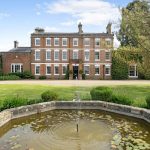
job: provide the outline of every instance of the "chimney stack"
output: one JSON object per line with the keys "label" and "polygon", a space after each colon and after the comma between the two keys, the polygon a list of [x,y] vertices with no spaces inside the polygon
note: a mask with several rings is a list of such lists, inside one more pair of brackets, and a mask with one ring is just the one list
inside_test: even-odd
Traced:
{"label": "chimney stack", "polygon": [[78,25],[78,30],[79,34],[82,34],[83,33],[81,21]]}
{"label": "chimney stack", "polygon": [[112,34],[111,28],[112,24],[112,23],[109,22],[106,28],[107,35],[108,34]]}
{"label": "chimney stack", "polygon": [[14,41],[14,48],[18,48],[18,43],[19,45],[18,41]]}

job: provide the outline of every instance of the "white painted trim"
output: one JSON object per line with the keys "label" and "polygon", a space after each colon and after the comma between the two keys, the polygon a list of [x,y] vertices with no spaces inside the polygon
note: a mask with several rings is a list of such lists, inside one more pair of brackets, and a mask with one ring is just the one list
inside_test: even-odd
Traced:
{"label": "white painted trim", "polygon": [[13,71],[15,70],[13,70],[12,69],[12,65],[13,67],[13,69],[14,69],[15,69],[15,65],[19,65],[20,67],[19,73],[20,71],[21,73],[21,65],[23,68],[23,64],[21,63],[11,63],[11,71],[11,73],[15,73],[16,72],[12,72]]}
{"label": "white painted trim", "polygon": [[60,53],[58,53],[58,59],[55,59],[55,52],[59,52],[59,49],[55,49],[54,52],[54,59],[55,61],[59,61],[59,57]]}
{"label": "white painted trim", "polygon": [[[62,46],[67,46],[68,44],[68,38],[62,38]],[[63,45],[63,40],[66,40],[66,45]]]}
{"label": "white painted trim", "polygon": [[[68,53],[67,49],[63,49],[62,52],[62,61],[67,61],[68,59]],[[67,58],[65,59],[63,59],[63,52],[67,52],[66,53]]]}
{"label": "white painted trim", "polygon": [[[89,38],[84,38],[84,46],[90,46],[90,43],[91,39]],[[89,41],[89,45],[86,45],[85,42],[87,39]]]}
{"label": "white painted trim", "polygon": [[61,74],[56,74],[55,71],[55,67],[58,67],[58,71],[59,73],[59,67],[61,67],[59,65],[55,64],[54,67],[54,75],[59,75]]}
{"label": "white painted trim", "polygon": [[39,45],[36,44],[36,40],[40,40],[40,42],[41,44],[41,39],[39,38],[34,38],[34,45],[36,46],[40,46],[40,44]]}
{"label": "white painted trim", "polygon": [[63,64],[62,67],[62,75],[66,75],[64,74],[63,73],[63,68],[64,66],[67,67],[67,64]]}
{"label": "white painted trim", "polygon": [[[54,46],[59,46],[59,38],[54,38]],[[55,40],[57,39],[58,41],[58,45],[55,44]]]}
{"label": "white painted trim", "polygon": [[64,62],[66,63],[31,63],[32,65],[41,64],[39,65],[44,64],[52,64],[56,65],[63,64],[70,64],[68,63]]}
{"label": "white painted trim", "polygon": [[[46,51],[46,61],[52,60],[51,59],[51,51],[52,50],[48,49]],[[50,52],[50,59],[47,59],[47,52]]]}
{"label": "white painted trim", "polygon": [[[73,38],[73,46],[75,46],[75,47],[79,45],[79,39],[77,38]],[[74,45],[74,41],[77,40],[77,45]]]}
{"label": "white painted trim", "polygon": [[[40,52],[41,50],[40,49],[36,49],[35,52],[35,61],[39,61],[41,59],[36,59],[36,52]],[[41,53],[40,56],[41,58]]]}
{"label": "white painted trim", "polygon": [[35,75],[40,75],[40,69],[39,70],[39,74],[36,74],[36,67],[39,66],[40,67],[40,64],[36,64],[35,67]]}
{"label": "white painted trim", "polygon": [[[51,46],[52,45],[51,41],[52,42],[51,38],[46,38],[46,46]],[[50,45],[47,44],[47,40],[50,39]]]}
{"label": "white painted trim", "polygon": [[100,65],[99,64],[95,64],[95,66],[93,67],[97,68],[95,67],[99,68],[99,74],[94,74],[97,76],[101,75],[100,74]]}
{"label": "white painted trim", "polygon": [[[46,75],[50,75],[52,74],[47,74],[47,66],[50,66],[51,67],[51,64],[46,64]],[[52,69],[53,68],[51,68],[51,69]]]}

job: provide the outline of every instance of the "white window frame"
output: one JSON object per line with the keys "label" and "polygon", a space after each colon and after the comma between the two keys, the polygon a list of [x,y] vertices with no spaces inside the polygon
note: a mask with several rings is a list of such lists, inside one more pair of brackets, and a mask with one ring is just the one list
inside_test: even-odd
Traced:
{"label": "white window frame", "polygon": [[112,43],[112,39],[111,38],[107,38],[105,39],[106,43],[108,41],[110,41],[110,45],[107,44],[107,46],[110,46]]}
{"label": "white window frame", "polygon": [[[40,64],[36,64],[35,67],[35,75],[40,75]],[[36,67],[39,67],[39,73],[36,73]]]}
{"label": "white window frame", "polygon": [[[87,50],[87,48],[84,52],[84,59],[85,61],[89,61],[90,60],[90,50]],[[87,59],[86,59],[85,55],[86,57],[85,53],[88,52],[89,52],[89,58]]]}
{"label": "white window frame", "polygon": [[129,73],[129,78],[138,78],[137,65],[135,64],[133,65],[131,65],[128,67],[132,66],[133,67],[134,66],[135,67],[134,72],[134,76],[130,76],[130,69],[129,67],[129,71],[128,75]]}
{"label": "white window frame", "polygon": [[62,67],[62,75],[65,75],[67,73],[63,73],[63,67],[66,67],[67,70],[67,64],[63,64]]}
{"label": "white window frame", "polygon": [[[95,47],[100,47],[100,38],[95,38]],[[96,45],[96,42],[99,41],[99,45]]]}
{"label": "white window frame", "polygon": [[[90,42],[90,38],[84,38],[84,46],[90,46]],[[86,45],[86,40],[88,40],[89,41],[89,45]]]}
{"label": "white window frame", "polygon": [[[20,66],[19,72],[21,72],[19,73],[23,72],[22,67],[23,69],[23,64],[21,63],[12,63],[11,66],[11,73],[16,73],[15,70],[15,66],[18,65]],[[13,65],[13,70],[12,68]]]}
{"label": "white window frame", "polygon": [[[105,59],[106,61],[110,61],[111,57],[111,52],[110,51],[105,51]],[[109,54],[109,59],[106,58],[106,53],[108,52]]]}
{"label": "white window frame", "polygon": [[[90,73],[90,65],[86,64],[84,66],[84,74],[87,75],[91,74]],[[89,67],[89,73],[87,74],[85,72],[85,67]]]}
{"label": "white window frame", "polygon": [[[47,73],[47,67],[51,67],[49,68],[52,69],[51,66],[51,64],[46,64],[46,75],[52,75],[50,74],[52,73],[48,74],[50,73]],[[53,70],[49,71],[52,72],[51,71]]]}
{"label": "white window frame", "polygon": [[[68,53],[66,49],[65,49],[63,50],[62,51],[62,60],[65,61],[68,59],[68,55],[67,57]],[[63,58],[63,52],[66,52],[66,59]]]}
{"label": "white window frame", "polygon": [[[51,46],[51,38],[46,38],[46,46]],[[47,40],[50,40],[50,44],[48,44]]]}
{"label": "white window frame", "polygon": [[[59,50],[54,50],[54,59],[55,61],[59,61],[59,57],[60,53],[59,55]],[[58,59],[55,58],[56,55],[55,52],[58,52]]]}
{"label": "white window frame", "polygon": [[[73,46],[78,46],[79,45],[78,41],[79,43],[79,39],[77,38],[73,38]],[[74,45],[74,41],[77,41],[77,45]]]}
{"label": "white window frame", "polygon": [[[94,57],[95,61],[100,61],[100,50],[95,50],[94,53]],[[95,52],[99,52],[99,59],[96,59],[95,56]]]}
{"label": "white window frame", "polygon": [[[40,46],[41,42],[41,39],[39,38],[35,38],[34,41],[35,39],[34,43],[35,41],[35,46]],[[39,40],[39,44],[37,44],[36,40]]]}
{"label": "white window frame", "polygon": [[[60,65],[56,64],[54,66],[54,75],[59,75],[59,66]],[[58,74],[55,73],[55,67],[58,67]]]}
{"label": "white window frame", "polygon": [[[73,57],[71,58],[75,59],[79,59],[79,50],[73,50]],[[74,52],[77,52],[77,58],[74,58]]]}
{"label": "white window frame", "polygon": [[[68,44],[68,38],[62,38],[62,46],[67,46]],[[66,42],[66,45],[64,45],[63,40],[67,41]]]}
{"label": "white window frame", "polygon": [[[105,76],[110,76],[111,74],[111,65],[107,64],[105,66]],[[106,74],[106,68],[109,68],[109,74]]]}
{"label": "white window frame", "polygon": [[101,75],[100,74],[100,65],[99,64],[95,64],[94,69],[96,69],[96,67],[99,68],[99,74],[96,74],[96,71],[95,74],[97,76]]}
{"label": "white window frame", "polygon": [[[41,50],[35,50],[35,60],[38,61],[39,61],[41,56],[40,51]],[[37,60],[36,53],[39,52],[39,58]]]}
{"label": "white window frame", "polygon": [[[54,38],[54,46],[59,46],[59,38]],[[58,40],[58,45],[56,45],[55,40]]]}
{"label": "white window frame", "polygon": [[[46,51],[46,60],[51,60],[51,50],[49,49],[47,50]],[[50,58],[47,58],[47,52],[50,52]]]}

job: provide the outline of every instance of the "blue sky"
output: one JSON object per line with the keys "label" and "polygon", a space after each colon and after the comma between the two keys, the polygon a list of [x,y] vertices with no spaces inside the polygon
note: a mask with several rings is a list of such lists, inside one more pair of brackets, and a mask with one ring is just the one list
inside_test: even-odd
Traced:
{"label": "blue sky", "polygon": [[[77,25],[80,20],[83,24],[83,31],[88,32],[105,32],[105,28],[107,24],[107,22],[111,21],[114,23],[113,28],[118,24],[118,19],[120,18],[119,7],[127,6],[127,4],[133,0],[25,0],[1,0],[0,5],[0,51],[5,51],[13,48],[13,41],[15,40],[19,41],[19,46],[30,46],[30,33],[33,32],[35,27],[44,27],[47,31],[56,32],[77,32]],[[114,30],[118,30],[115,27]]]}

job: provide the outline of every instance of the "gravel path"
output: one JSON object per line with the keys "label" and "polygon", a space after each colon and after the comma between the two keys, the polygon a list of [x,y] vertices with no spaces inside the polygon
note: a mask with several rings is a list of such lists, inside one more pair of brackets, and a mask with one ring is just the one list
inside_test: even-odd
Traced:
{"label": "gravel path", "polygon": [[41,80],[43,81],[39,80],[19,80],[15,81],[0,81],[0,84],[18,84],[35,85],[45,85],[62,86],[100,86],[117,85],[149,85],[150,87],[150,80],[122,80],[124,81],[118,80]]}

